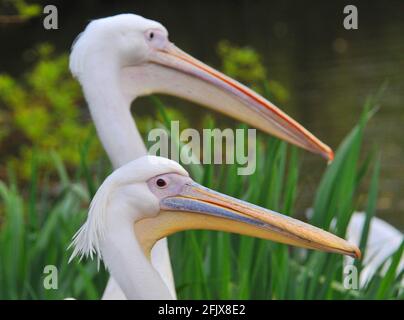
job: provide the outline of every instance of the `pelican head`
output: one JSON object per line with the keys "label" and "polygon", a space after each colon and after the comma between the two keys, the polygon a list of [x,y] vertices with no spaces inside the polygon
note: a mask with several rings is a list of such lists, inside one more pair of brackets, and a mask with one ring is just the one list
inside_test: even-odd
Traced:
{"label": "pelican head", "polygon": [[[70,68],[74,76],[78,78],[82,85],[91,109],[105,104],[105,101],[91,103],[96,100],[109,100],[109,108],[118,108],[120,97],[126,101],[122,105],[130,106],[130,102],[136,97],[156,93],[174,95],[200,104],[244,122],[267,133],[274,135],[298,146],[321,155],[331,161],[333,157],[332,150],[299,124],[266,99],[240,83],[201,62],[178,48],[169,40],[166,28],[159,23],[133,14],[122,14],[95,20],[90,23],[74,43],[70,59]],[[106,115],[105,110],[96,110],[105,117],[97,121],[96,111],[92,109],[92,114],[99,126],[104,125],[107,120],[116,115]],[[105,96],[105,92],[115,90],[116,95]],[[102,137],[106,141],[109,137]]]}
{"label": "pelican head", "polygon": [[[328,232],[295,219],[217,192],[202,186],[191,179],[186,171],[177,163],[169,159],[152,156],[145,156],[127,164],[113,172],[104,182],[97,192],[91,204],[87,220],[73,239],[74,251],[72,256],[98,254],[104,261],[112,275],[116,279],[128,298],[164,298],[171,297],[150,263],[150,251],[155,243],[160,239],[182,230],[195,229],[221,230],[270,240],[296,246],[359,257],[360,253],[357,247]],[[148,286],[159,288],[157,297],[146,290]]]}

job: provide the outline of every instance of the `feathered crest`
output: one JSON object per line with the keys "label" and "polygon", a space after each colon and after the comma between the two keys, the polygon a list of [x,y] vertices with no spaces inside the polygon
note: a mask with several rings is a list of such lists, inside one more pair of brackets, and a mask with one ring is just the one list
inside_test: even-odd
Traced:
{"label": "feathered crest", "polygon": [[99,262],[102,258],[100,247],[100,241],[104,238],[106,226],[105,219],[106,221],[106,214],[109,195],[111,188],[109,179],[106,179],[96,193],[90,205],[88,216],[86,221],[75,234],[71,243],[68,248],[75,247],[69,260],[69,264],[78,255],[81,262],[83,257],[90,257],[92,260],[96,254]]}

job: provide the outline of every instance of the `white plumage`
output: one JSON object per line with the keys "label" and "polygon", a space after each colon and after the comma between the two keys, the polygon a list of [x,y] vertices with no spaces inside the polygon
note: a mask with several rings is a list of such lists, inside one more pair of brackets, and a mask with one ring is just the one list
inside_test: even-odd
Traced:
{"label": "white plumage", "polygon": [[[363,260],[363,269],[360,276],[360,286],[364,287],[368,281],[378,269],[400,246],[404,238],[401,232],[380,218],[373,217],[371,221],[365,253]],[[357,212],[353,214],[347,229],[347,240],[358,245],[359,245],[366,217],[366,213],[362,212]],[[404,257],[402,257],[397,271],[399,273],[404,269]],[[346,257],[346,264],[353,264],[352,258]],[[385,273],[389,265],[388,262],[382,272]]]}

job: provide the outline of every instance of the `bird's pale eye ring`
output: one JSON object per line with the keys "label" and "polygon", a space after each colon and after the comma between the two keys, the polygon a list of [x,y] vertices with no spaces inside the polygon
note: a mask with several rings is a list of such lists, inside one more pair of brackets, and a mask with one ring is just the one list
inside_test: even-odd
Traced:
{"label": "bird's pale eye ring", "polygon": [[156,49],[163,49],[165,46],[167,42],[167,35],[162,32],[161,30],[155,29],[151,29],[147,31],[146,30],[145,37],[147,41],[150,46]]}
{"label": "bird's pale eye ring", "polygon": [[167,184],[166,180],[162,178],[158,178],[156,181],[156,183],[157,187],[161,188],[165,188],[167,185]]}

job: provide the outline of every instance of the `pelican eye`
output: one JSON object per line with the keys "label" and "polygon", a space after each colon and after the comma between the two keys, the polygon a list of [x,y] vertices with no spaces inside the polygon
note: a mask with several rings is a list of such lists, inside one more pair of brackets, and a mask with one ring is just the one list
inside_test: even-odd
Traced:
{"label": "pelican eye", "polygon": [[154,32],[150,32],[149,35],[149,40],[152,40],[154,37]]}
{"label": "pelican eye", "polygon": [[167,186],[167,183],[164,179],[160,178],[156,180],[156,184],[159,188],[163,188]]}

